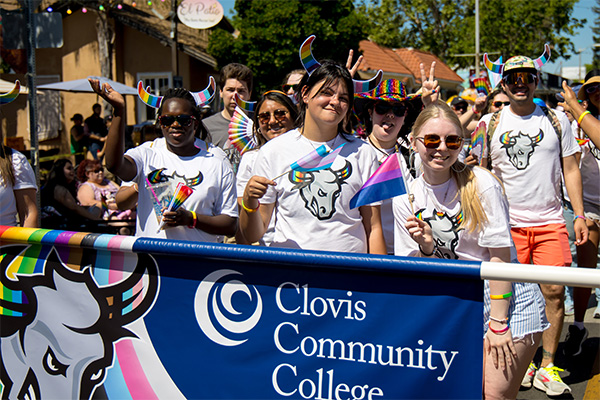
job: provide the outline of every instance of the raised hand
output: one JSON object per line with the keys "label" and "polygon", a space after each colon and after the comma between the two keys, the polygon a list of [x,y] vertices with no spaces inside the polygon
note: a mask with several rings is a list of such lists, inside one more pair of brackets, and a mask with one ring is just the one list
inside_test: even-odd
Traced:
{"label": "raised hand", "polygon": [[439,89],[438,81],[434,79],[435,74],[435,70],[436,62],[431,62],[429,77],[426,76],[425,71],[424,64],[420,64],[421,79],[422,85],[421,89],[422,93],[421,98],[425,107],[438,101],[440,87]]}
{"label": "raised hand", "polygon": [[353,54],[353,50],[351,49],[350,48],[346,66],[346,67],[349,71],[351,76],[354,77],[354,76],[363,60],[363,55],[359,56],[359,57],[354,65],[352,65]]}
{"label": "raised hand", "polygon": [[116,109],[123,109],[125,106],[125,100],[123,96],[112,88],[109,83],[104,83],[101,85],[99,79],[88,79],[93,90],[97,94],[109,103]]}

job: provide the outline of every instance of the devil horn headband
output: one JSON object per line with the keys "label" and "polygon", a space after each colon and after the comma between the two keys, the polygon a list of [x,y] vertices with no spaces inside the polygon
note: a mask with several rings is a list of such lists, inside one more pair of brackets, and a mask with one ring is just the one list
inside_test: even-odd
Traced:
{"label": "devil horn headband", "polygon": [[235,101],[237,106],[238,106],[246,112],[249,113],[254,113],[257,102],[255,101],[245,101],[239,97],[239,96],[236,92],[235,95]]}
{"label": "devil horn headband", "polygon": [[3,94],[0,94],[0,105],[8,104],[16,99],[20,92],[20,82],[16,79],[14,87],[8,92]]}
{"label": "devil horn headband", "polygon": [[[316,37],[315,35],[310,35],[303,43],[300,47],[299,54],[301,63],[309,75],[310,75],[321,65],[314,57],[312,53],[312,43]],[[375,76],[368,80],[353,80],[354,86],[354,92],[357,93],[367,92],[372,90],[378,86],[383,76],[383,71],[379,70]]]}
{"label": "devil horn headband", "polygon": [[[486,52],[484,55],[484,63],[487,69],[494,73],[502,74],[504,66],[504,63],[501,62],[501,58],[495,62],[491,62]],[[546,64],[550,60],[551,50],[549,44],[546,43],[544,46],[544,50],[543,54],[539,57],[533,60],[533,62],[537,69],[540,70],[542,66]]]}
{"label": "devil horn headband", "polygon": [[[214,78],[210,76],[208,85],[206,89],[202,91],[198,92],[190,92],[199,108],[210,102],[213,98],[216,92],[216,82]],[[141,100],[147,105],[154,108],[159,108],[164,96],[158,96],[151,94],[148,90],[144,90],[142,81],[138,81],[138,95]]]}

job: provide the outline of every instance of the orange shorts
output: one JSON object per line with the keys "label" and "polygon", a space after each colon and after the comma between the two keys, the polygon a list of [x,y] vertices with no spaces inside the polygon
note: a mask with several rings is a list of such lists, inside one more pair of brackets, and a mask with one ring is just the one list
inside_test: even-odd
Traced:
{"label": "orange shorts", "polygon": [[548,224],[548,225],[518,228],[511,228],[512,237],[516,247],[519,262],[523,264],[530,264],[556,266],[569,266],[572,262],[572,256],[570,250],[568,238],[568,232],[564,224]]}

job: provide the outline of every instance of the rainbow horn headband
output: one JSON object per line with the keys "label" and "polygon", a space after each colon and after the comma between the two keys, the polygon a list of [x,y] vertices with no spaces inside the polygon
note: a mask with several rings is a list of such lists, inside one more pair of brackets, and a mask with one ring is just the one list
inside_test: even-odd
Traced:
{"label": "rainbow horn headband", "polygon": [[[321,65],[314,57],[312,53],[312,43],[316,37],[315,35],[310,35],[303,43],[300,47],[299,54],[301,62],[309,76]],[[381,81],[384,72],[380,69],[375,76],[369,80],[353,80],[354,84],[354,93],[361,93],[370,91],[376,88]]]}
{"label": "rainbow horn headband", "polygon": [[0,105],[8,104],[16,99],[20,92],[20,82],[16,79],[14,87],[9,92],[2,94],[0,94]]}
{"label": "rainbow horn headband", "polygon": [[[492,63],[488,56],[486,52],[484,55],[484,63],[487,69],[494,73],[502,74],[504,66],[504,63],[501,62],[501,57],[499,61],[493,62]],[[544,51],[542,55],[534,60],[532,61],[538,70],[549,61],[551,53],[550,46],[546,43],[544,46]]]}
{"label": "rainbow horn headband", "polygon": [[257,102],[255,101],[245,101],[239,97],[237,93],[235,93],[235,99],[236,105],[240,107],[243,110],[248,113],[253,113],[255,110]]}
{"label": "rainbow horn headband", "polygon": [[[213,98],[216,92],[216,83],[214,78],[210,76],[208,85],[206,89],[202,91],[198,92],[189,92],[194,98],[198,107],[201,107],[210,102]],[[147,105],[154,108],[159,108],[164,96],[157,96],[150,93],[144,89],[142,81],[138,81],[138,95],[141,100]]]}

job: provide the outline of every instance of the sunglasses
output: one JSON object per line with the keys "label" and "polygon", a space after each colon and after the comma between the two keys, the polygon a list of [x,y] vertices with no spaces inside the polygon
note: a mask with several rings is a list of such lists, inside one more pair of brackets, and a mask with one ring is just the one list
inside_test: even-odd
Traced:
{"label": "sunglasses", "polygon": [[456,111],[461,111],[465,112],[467,110],[468,106],[464,104],[460,104],[462,105],[457,105],[453,106],[453,109]]}
{"label": "sunglasses", "polygon": [[263,125],[264,125],[268,124],[270,120],[272,115],[277,122],[281,122],[283,120],[287,119],[288,110],[279,109],[274,111],[273,112],[273,113],[266,111],[261,113],[257,115],[258,122]]}
{"label": "sunglasses", "polygon": [[501,79],[507,84],[517,84],[520,79],[523,84],[535,83],[537,78],[537,74],[529,72],[514,72],[506,75]]}
{"label": "sunglasses", "polygon": [[384,115],[392,111],[394,115],[398,117],[402,117],[405,115],[407,107],[403,104],[393,104],[382,102],[375,104],[374,109],[376,113],[380,115]]}
{"label": "sunglasses", "polygon": [[287,93],[290,89],[293,89],[294,92],[298,92],[297,91],[299,87],[299,84],[292,84],[294,85],[284,84],[286,85],[282,85],[282,87],[283,91]]}
{"label": "sunglasses", "polygon": [[99,168],[98,169],[90,170],[87,171],[89,172],[98,173],[103,171],[103,169]]}
{"label": "sunglasses", "polygon": [[508,101],[503,102],[499,101],[492,103],[494,107],[499,108],[503,106],[509,106],[510,104],[510,102]]}
{"label": "sunglasses", "polygon": [[[416,139],[420,140],[426,148],[431,149],[436,149],[441,145],[442,139],[439,135],[435,134],[427,134],[422,137],[417,137]],[[447,148],[451,150],[456,150],[461,148],[462,142],[462,137],[455,135],[449,135],[443,140]]]}
{"label": "sunglasses", "polygon": [[182,114],[177,116],[165,115],[159,116],[158,121],[160,125],[164,127],[168,127],[172,125],[176,121],[183,127],[187,127],[191,125],[193,121],[197,121],[195,117],[191,115]]}
{"label": "sunglasses", "polygon": [[600,87],[600,85],[590,85],[585,88],[586,92],[586,93],[591,94],[597,91]]}

